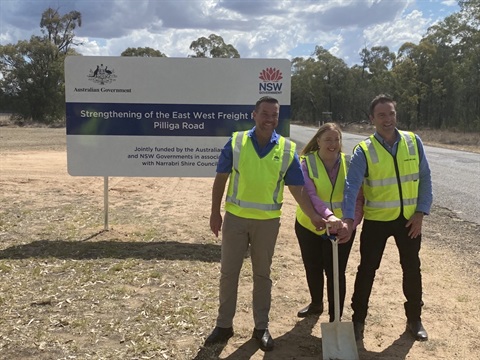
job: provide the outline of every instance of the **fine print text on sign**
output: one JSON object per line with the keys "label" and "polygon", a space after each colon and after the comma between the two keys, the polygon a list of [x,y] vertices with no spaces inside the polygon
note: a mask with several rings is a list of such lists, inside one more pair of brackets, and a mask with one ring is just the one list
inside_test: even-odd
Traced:
{"label": "fine print text on sign", "polygon": [[211,147],[198,148],[186,147],[182,148],[177,146],[173,147],[163,147],[165,148],[154,146],[156,147],[136,147],[133,152],[134,153],[128,155],[128,159],[141,159],[141,164],[144,166],[184,166],[191,167],[198,166],[202,167],[215,166],[221,149],[216,147],[210,148]]}

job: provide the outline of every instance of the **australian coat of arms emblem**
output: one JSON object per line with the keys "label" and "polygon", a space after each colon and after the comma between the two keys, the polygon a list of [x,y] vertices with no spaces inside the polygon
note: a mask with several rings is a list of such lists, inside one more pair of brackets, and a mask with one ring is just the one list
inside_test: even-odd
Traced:
{"label": "australian coat of arms emblem", "polygon": [[102,85],[109,84],[115,81],[116,81],[117,75],[115,75],[115,73],[114,69],[109,69],[108,66],[104,66],[102,63],[101,65],[97,65],[95,69],[90,69],[89,75],[88,76],[89,80]]}

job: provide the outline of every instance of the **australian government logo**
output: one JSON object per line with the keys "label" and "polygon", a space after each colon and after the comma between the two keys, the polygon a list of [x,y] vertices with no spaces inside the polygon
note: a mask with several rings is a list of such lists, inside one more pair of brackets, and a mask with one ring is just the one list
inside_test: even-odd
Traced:
{"label": "australian government logo", "polygon": [[88,75],[89,80],[93,82],[101,85],[110,84],[116,81],[117,76],[115,73],[114,69],[108,69],[108,65],[105,66],[102,64],[98,65],[97,65],[95,69],[90,69],[90,71]]}
{"label": "australian government logo", "polygon": [[282,87],[283,83],[280,81],[283,79],[283,75],[281,71],[275,68],[270,67],[261,71],[259,78],[263,81],[259,83],[259,94],[282,94]]}
{"label": "australian government logo", "polygon": [[[110,85],[116,81],[118,77],[116,73],[115,74],[115,69],[103,64],[97,65],[95,67],[90,69],[87,75],[88,80],[93,82],[96,85]],[[109,88],[105,87],[97,88],[92,86],[88,88],[79,88],[75,87],[75,92],[85,92],[124,93],[131,93],[132,89],[113,88]]]}

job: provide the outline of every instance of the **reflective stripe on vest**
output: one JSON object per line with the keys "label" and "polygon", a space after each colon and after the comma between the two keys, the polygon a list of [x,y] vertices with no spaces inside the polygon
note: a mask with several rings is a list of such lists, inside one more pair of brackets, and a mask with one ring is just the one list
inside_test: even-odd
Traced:
{"label": "reflective stripe on vest", "polygon": [[367,161],[368,175],[363,184],[365,197],[364,212],[365,219],[384,221],[396,220],[402,211],[404,216],[407,220],[412,216],[416,209],[418,194],[419,166],[419,158],[415,136],[413,133],[402,131],[395,156],[389,153],[379,142],[373,135],[369,138],[359,144],[364,151]]}
{"label": "reflective stripe on vest", "polygon": [[[276,173],[274,181],[271,181],[269,185],[264,185],[271,187],[260,189],[263,192],[256,198],[261,199],[263,195],[263,202],[253,201],[239,198],[240,188],[248,185],[240,183],[245,179],[248,170],[248,164],[242,169],[240,168],[241,164],[240,158],[241,152],[251,151],[251,155],[257,158],[252,158],[251,162],[256,162],[261,161],[253,146],[247,132],[242,132],[234,133],[232,141],[233,149],[233,165],[231,177],[226,199],[226,210],[238,216],[259,219],[275,218],[280,216],[280,210],[282,206],[284,183],[283,179],[287,170],[294,158],[295,144],[283,137],[280,137],[279,142],[266,156],[270,156],[279,153],[280,161],[276,162],[270,161],[264,163],[263,166],[267,166],[266,172]],[[248,186],[252,187],[258,185],[249,183]],[[265,201],[267,193],[269,201]],[[250,211],[247,209],[255,209]]]}

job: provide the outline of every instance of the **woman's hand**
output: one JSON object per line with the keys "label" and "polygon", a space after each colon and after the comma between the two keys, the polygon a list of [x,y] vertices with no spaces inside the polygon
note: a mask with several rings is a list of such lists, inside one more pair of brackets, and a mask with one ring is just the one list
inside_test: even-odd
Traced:
{"label": "woman's hand", "polygon": [[336,233],[341,229],[342,229],[344,224],[343,224],[342,220],[333,215],[330,215],[326,220],[326,226],[328,226],[329,230],[329,232]]}

